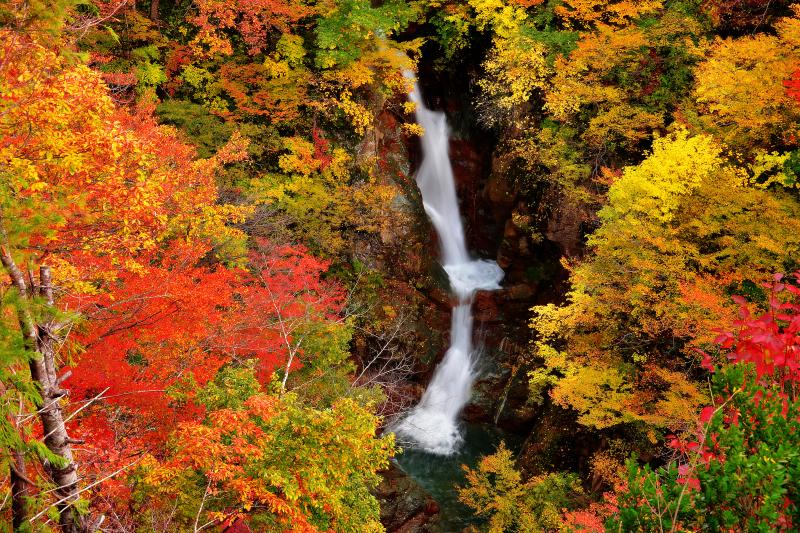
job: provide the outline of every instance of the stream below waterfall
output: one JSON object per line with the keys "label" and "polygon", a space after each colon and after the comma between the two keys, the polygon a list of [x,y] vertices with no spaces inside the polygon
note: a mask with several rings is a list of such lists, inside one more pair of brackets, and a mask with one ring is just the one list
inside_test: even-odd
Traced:
{"label": "stream below waterfall", "polygon": [[505,442],[508,448],[517,454],[524,440],[522,436],[507,433],[492,425],[462,424],[463,442],[456,453],[445,456],[432,454],[418,448],[406,447],[396,458],[398,465],[433,497],[440,507],[440,521],[441,531],[445,533],[457,532],[469,525],[483,522],[474,516],[472,511],[458,500],[456,485],[463,485],[465,478],[462,465],[474,468],[482,456],[493,453],[501,441]]}

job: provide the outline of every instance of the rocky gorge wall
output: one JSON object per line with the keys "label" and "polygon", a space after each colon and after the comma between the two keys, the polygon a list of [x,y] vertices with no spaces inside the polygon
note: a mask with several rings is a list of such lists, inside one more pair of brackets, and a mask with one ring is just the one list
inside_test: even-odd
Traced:
{"label": "rocky gorge wall", "polygon": [[[558,436],[569,415],[550,405],[534,406],[528,402],[527,380],[530,333],[528,322],[532,305],[558,301],[564,295],[566,274],[559,261],[562,256],[577,257],[583,252],[583,226],[588,214],[554,197],[542,196],[552,203],[546,206],[534,205],[503,172],[494,157],[495,133],[479,127],[472,106],[468,71],[435,71],[430,63],[421,64],[420,82],[430,106],[445,110],[452,129],[450,151],[469,249],[481,257],[496,260],[506,273],[502,291],[478,293],[473,307],[478,345],[482,347],[480,376],[473,387],[473,397],[462,415],[469,422],[493,424],[526,438],[520,457],[520,468],[529,475],[539,472],[565,445]],[[355,254],[384,275],[384,304],[401,310],[408,317],[405,349],[414,353],[414,372],[409,374],[401,392],[413,405],[419,398],[447,346],[451,303],[445,274],[438,263],[438,242],[424,212],[412,173],[419,158],[418,140],[401,132],[400,122],[411,119],[386,111],[379,116],[376,127],[358,149],[363,158],[375,157],[379,177],[394,184],[399,192],[391,207],[392,224],[377,240],[358,242]],[[388,531],[436,531],[436,506],[424,491],[395,467],[389,470],[379,491],[384,513],[383,520]]]}

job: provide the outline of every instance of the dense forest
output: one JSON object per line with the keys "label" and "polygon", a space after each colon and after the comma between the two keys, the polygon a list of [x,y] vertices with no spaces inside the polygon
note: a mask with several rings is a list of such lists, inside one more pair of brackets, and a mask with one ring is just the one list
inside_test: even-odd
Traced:
{"label": "dense forest", "polygon": [[[0,0],[0,532],[406,532],[799,531],[800,527],[800,4],[769,0]],[[502,272],[503,282],[460,287],[430,200],[418,179],[434,135],[421,116],[446,119],[439,156],[449,155],[461,211],[451,215],[476,264]],[[451,449],[428,450],[398,428],[430,400],[431,385],[460,341],[464,347],[465,405],[452,404]]]}

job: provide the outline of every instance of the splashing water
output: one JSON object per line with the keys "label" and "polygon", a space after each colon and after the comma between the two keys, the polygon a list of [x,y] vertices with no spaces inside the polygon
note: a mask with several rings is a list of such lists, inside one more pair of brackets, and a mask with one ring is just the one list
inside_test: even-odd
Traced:
{"label": "splashing water", "polygon": [[[409,99],[416,104],[416,120],[425,130],[421,140],[423,159],[416,175],[416,180],[422,195],[424,208],[436,231],[441,245],[443,267],[448,275],[452,291],[458,300],[452,311],[451,328],[451,344],[419,403],[409,414],[392,428],[401,439],[409,440],[422,450],[441,455],[448,455],[456,451],[462,439],[457,416],[470,398],[472,384],[476,376],[472,342],[473,327],[472,304],[476,290],[497,290],[504,273],[494,261],[472,260],[467,250],[455,189],[453,172],[448,153],[448,129],[444,113],[432,111],[425,107],[418,85],[415,83]],[[405,72],[406,77],[413,78],[413,73]]]}

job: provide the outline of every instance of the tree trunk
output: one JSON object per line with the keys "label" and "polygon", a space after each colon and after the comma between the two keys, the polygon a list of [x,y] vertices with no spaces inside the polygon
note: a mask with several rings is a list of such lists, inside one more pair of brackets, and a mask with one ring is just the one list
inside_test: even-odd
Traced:
{"label": "tree trunk", "polygon": [[[59,387],[56,362],[59,326],[53,320],[37,325],[37,350],[41,356],[41,361],[31,361],[31,372],[35,380],[42,384],[43,404],[39,410],[45,436],[44,441],[49,450],[64,460],[65,465],[62,469],[52,465],[47,465],[47,470],[57,487],[55,494],[60,515],[60,526],[65,533],[78,533],[84,530],[75,511],[74,506],[79,497],[77,467],[72,454],[71,443],[65,424],[60,399],[68,393]],[[44,297],[48,305],[52,307],[54,303],[51,272],[49,267],[44,266],[40,267],[40,295]]]}
{"label": "tree trunk", "polygon": [[61,528],[66,533],[77,533],[82,531],[74,510],[74,505],[79,496],[77,467],[72,454],[71,445],[61,409],[61,399],[67,393],[58,387],[55,368],[56,337],[47,325],[39,326],[38,350],[43,360],[31,362],[31,372],[35,380],[43,384],[48,383],[47,387],[43,387],[43,403],[39,411],[45,437],[44,442],[50,451],[64,459],[65,467],[59,468],[54,464],[44,465],[57,488],[54,493],[58,502],[57,507],[59,511]]}
{"label": "tree trunk", "polygon": [[[60,514],[59,524],[63,533],[82,533],[86,531],[73,507],[79,496],[77,467],[72,454],[71,443],[65,424],[60,400],[67,393],[59,387],[57,374],[56,353],[59,339],[58,334],[61,326],[52,319],[36,323],[31,308],[36,291],[35,287],[26,285],[25,277],[16,264],[8,247],[7,236],[2,232],[3,243],[0,247],[0,261],[20,294],[21,302],[18,308],[18,316],[26,348],[33,352],[29,364],[31,376],[41,391],[41,404],[37,406],[44,433],[44,443],[51,452],[62,459],[63,467],[45,463],[45,468],[55,485],[56,506]],[[51,273],[49,267],[41,266],[38,295],[44,298],[49,306],[54,305]]]}
{"label": "tree trunk", "polygon": [[25,460],[23,453],[16,450],[12,452],[12,461],[10,464],[10,480],[12,500],[12,523],[13,531],[19,531],[28,520],[27,504],[25,499],[29,496],[28,487],[28,483]]}
{"label": "tree trunk", "polygon": [[150,19],[154,22],[159,22],[159,14],[160,0],[151,0],[150,13]]}

